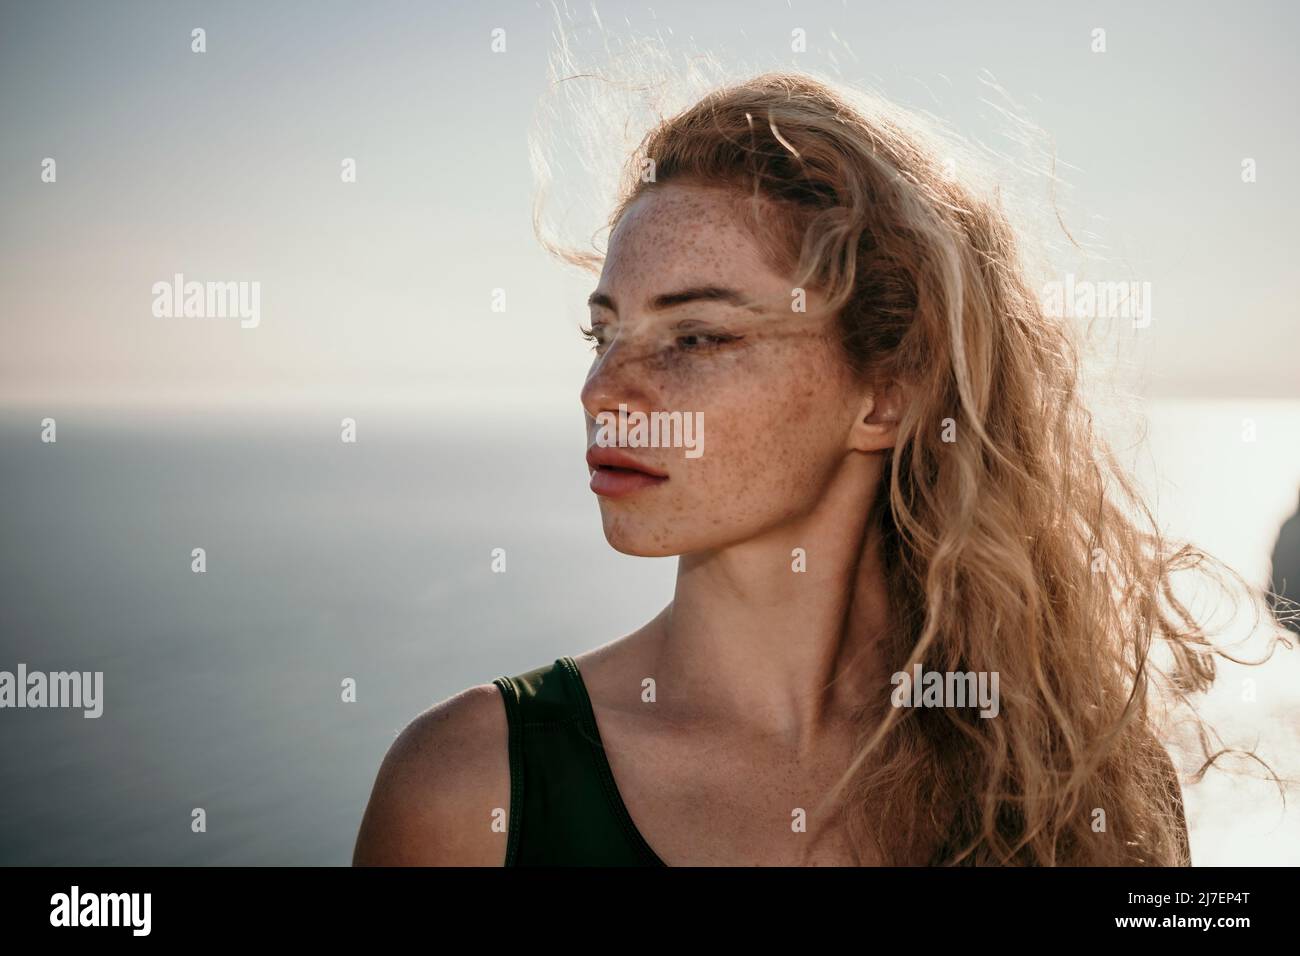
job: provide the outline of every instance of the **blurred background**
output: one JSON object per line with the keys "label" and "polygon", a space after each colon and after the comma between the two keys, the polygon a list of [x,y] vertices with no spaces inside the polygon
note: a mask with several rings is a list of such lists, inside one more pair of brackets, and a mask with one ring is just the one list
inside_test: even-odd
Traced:
{"label": "blurred background", "polygon": [[[981,171],[1017,204],[1038,275],[1150,283],[1150,324],[1094,323],[1093,381],[1104,426],[1142,480],[1163,527],[1210,550],[1255,583],[1299,592],[1300,416],[1294,227],[1299,207],[1294,4],[1087,4],[1065,13],[1026,3],[667,3],[133,2],[0,4],[0,670],[104,671],[104,716],[88,721],[76,710],[0,710],[0,864],[345,864],[382,753],[411,716],[460,690],[600,645],[637,627],[671,598],[674,560],[625,558],[606,546],[587,480],[578,393],[591,354],[577,332],[594,279],[548,258],[532,231],[536,150],[551,156],[553,221],[585,243],[624,153],[598,139],[583,100],[554,97],[553,72],[595,67],[695,80],[788,67],[830,77],[929,116],[983,157]],[[1185,790],[1195,864],[1300,864],[1300,820],[1270,782],[1217,772]],[[1300,756],[1300,681],[1294,652],[1254,669],[1227,666],[1201,709],[1231,744],[1254,747],[1293,779]],[[153,285],[185,280],[259,283],[260,319],[156,317]],[[207,810],[207,833],[191,833],[192,808]],[[508,573],[491,573],[492,549],[505,548]],[[356,442],[340,441],[342,419],[356,420]],[[57,442],[41,441],[43,419],[57,422]],[[344,679],[356,680],[356,703],[340,700]],[[207,553],[206,573],[190,571],[196,547]]]}

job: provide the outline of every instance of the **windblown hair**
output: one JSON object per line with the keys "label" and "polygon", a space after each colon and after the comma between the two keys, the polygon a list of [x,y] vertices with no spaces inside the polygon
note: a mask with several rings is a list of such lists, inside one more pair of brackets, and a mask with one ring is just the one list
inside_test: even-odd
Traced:
{"label": "windblown hair", "polygon": [[854,845],[891,864],[1036,865],[1189,865],[1190,859],[1178,775],[1154,728],[1152,647],[1162,643],[1171,653],[1171,692],[1179,700],[1211,686],[1218,649],[1174,592],[1173,574],[1195,568],[1254,592],[1237,574],[1195,547],[1166,541],[1130,478],[1095,430],[1081,393],[1077,342],[1066,321],[1048,315],[1025,278],[1010,223],[996,200],[979,197],[949,174],[931,148],[890,114],[866,115],[827,85],[797,74],[768,74],[715,92],[652,129],[630,159],[611,227],[640,193],[677,180],[734,185],[776,267],[821,293],[837,315],[843,358],[863,380],[900,382],[910,400],[866,532],[879,551],[890,601],[891,630],[875,647],[885,671],[999,672],[1002,709],[996,718],[980,718],[974,708],[900,708],[889,706],[888,688],[862,708],[859,754],[835,791]]}

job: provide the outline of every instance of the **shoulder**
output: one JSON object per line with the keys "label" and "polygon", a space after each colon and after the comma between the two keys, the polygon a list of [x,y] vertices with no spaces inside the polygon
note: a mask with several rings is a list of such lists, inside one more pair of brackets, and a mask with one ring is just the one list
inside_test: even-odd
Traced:
{"label": "shoulder", "polygon": [[358,835],[353,865],[417,865],[486,866],[501,865],[505,859],[507,834],[501,826],[493,827],[494,817],[508,821],[510,793],[508,726],[501,692],[493,683],[472,686],[422,712],[407,724],[389,748],[378,771]]}
{"label": "shoulder", "polygon": [[653,672],[659,649],[658,617],[635,632],[615,639],[586,652],[572,656],[594,705],[599,706],[605,701],[626,699],[629,682],[635,689],[634,696],[639,696],[641,679]]}

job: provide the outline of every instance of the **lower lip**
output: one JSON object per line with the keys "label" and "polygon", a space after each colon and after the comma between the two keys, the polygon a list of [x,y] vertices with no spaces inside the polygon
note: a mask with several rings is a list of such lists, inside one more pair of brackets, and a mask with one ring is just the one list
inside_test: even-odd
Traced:
{"label": "lower lip", "polygon": [[599,468],[593,472],[590,483],[591,490],[599,496],[613,498],[626,496],[640,490],[660,485],[666,482],[669,478],[654,476],[640,471]]}

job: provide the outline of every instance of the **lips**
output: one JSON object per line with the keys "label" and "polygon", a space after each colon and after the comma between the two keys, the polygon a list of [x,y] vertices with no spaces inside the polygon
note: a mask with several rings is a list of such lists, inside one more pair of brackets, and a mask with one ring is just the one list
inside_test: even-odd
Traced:
{"label": "lips", "polygon": [[641,463],[631,456],[615,448],[593,446],[588,449],[586,460],[592,471],[590,486],[593,492],[603,497],[617,498],[660,485],[670,480],[666,473]]}

